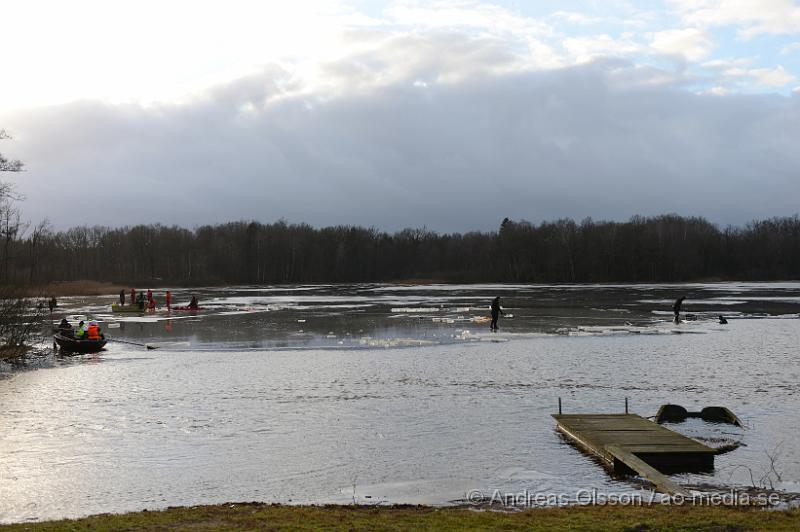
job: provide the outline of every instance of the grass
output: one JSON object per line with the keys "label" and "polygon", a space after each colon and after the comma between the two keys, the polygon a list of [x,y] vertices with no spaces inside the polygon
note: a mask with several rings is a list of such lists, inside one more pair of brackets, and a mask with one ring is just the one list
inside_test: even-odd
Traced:
{"label": "grass", "polygon": [[33,349],[29,346],[12,346],[0,345],[0,360],[9,360],[25,356],[28,352]]}
{"label": "grass", "polygon": [[776,511],[723,507],[653,506],[631,507],[609,506],[576,506],[564,508],[535,509],[519,512],[478,511],[467,508],[439,508],[420,506],[369,507],[365,506],[290,506],[253,503],[229,503],[221,505],[171,508],[163,511],[147,511],[116,515],[104,514],[81,519],[0,526],[0,531],[129,530],[365,530],[373,531],[440,530],[532,530],[565,531],[569,530],[624,531],[679,530],[717,531],[772,530],[800,530],[800,510]]}
{"label": "grass", "polygon": [[117,295],[121,289],[129,290],[129,288],[111,283],[107,282],[84,280],[72,281],[54,282],[43,286],[33,287],[30,291],[32,296],[38,296],[43,295],[47,297],[82,296],[109,295]]}

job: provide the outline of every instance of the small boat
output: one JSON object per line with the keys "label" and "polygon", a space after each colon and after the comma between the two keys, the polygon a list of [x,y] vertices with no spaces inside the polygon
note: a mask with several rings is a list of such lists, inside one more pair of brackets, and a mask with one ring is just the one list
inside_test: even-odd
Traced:
{"label": "small boat", "polygon": [[740,427],[744,426],[741,420],[731,411],[727,407],[713,406],[706,407],[698,412],[691,412],[679,405],[669,404],[665,404],[660,407],[655,417],[655,422],[661,424],[666,422],[677,423],[685,421],[688,418],[700,418],[707,422],[722,423],[726,423]]}
{"label": "small boat", "polygon": [[103,349],[107,342],[107,339],[95,340],[80,340],[64,336],[57,332],[53,337],[55,342],[62,351],[66,352],[83,354],[94,353],[98,352]]}

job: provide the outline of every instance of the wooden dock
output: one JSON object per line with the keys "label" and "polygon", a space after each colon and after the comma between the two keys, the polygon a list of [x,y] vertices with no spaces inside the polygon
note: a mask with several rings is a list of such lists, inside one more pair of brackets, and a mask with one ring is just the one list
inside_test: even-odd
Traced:
{"label": "wooden dock", "polygon": [[713,469],[715,450],[692,439],[665,428],[638,415],[627,414],[553,414],[558,424],[558,430],[575,444],[600,458],[616,472],[627,474],[636,473],[653,483],[660,492],[689,496],[688,492],[667,478],[663,473],[671,473],[708,470]]}

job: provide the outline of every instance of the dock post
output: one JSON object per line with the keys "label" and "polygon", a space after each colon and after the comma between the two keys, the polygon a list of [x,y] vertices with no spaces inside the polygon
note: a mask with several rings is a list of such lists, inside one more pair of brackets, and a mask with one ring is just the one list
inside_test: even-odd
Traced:
{"label": "dock post", "polygon": [[562,404],[560,396],[558,399],[558,412],[560,416],[562,413]]}
{"label": "dock post", "polygon": [[628,403],[628,399],[629,398],[625,397],[625,414],[628,414],[629,412]]}

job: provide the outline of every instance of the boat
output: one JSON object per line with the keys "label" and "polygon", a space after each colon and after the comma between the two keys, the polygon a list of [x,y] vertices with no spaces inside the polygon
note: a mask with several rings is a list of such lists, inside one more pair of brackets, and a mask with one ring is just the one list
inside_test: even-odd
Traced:
{"label": "boat", "polygon": [[62,351],[66,352],[83,354],[94,353],[98,352],[103,349],[107,342],[107,339],[93,340],[80,340],[65,336],[57,332],[53,337],[54,341]]}
{"label": "boat", "polygon": [[112,306],[112,311],[116,313],[143,313],[145,310],[137,304],[121,305],[114,303]]}
{"label": "boat", "polygon": [[656,423],[662,424],[666,422],[673,423],[683,422],[688,418],[700,418],[707,422],[722,423],[726,423],[740,427],[745,427],[742,422],[732,411],[725,407],[715,406],[706,407],[699,411],[691,412],[679,405],[669,404],[665,404],[660,407],[655,417]]}

